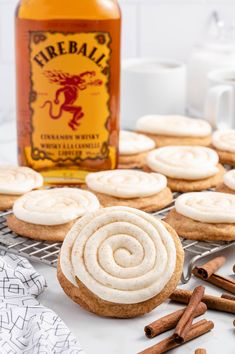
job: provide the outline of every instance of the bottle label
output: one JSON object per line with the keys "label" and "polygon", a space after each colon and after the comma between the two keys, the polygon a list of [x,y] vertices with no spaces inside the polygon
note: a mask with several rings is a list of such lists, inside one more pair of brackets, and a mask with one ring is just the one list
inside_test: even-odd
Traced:
{"label": "bottle label", "polygon": [[109,86],[111,51],[110,45],[111,39],[108,32],[65,33],[46,31],[31,31],[29,38],[31,82],[30,95],[31,129],[31,154],[33,160],[48,160],[55,162],[71,161],[76,162],[88,160],[106,159],[109,154],[109,140],[108,121],[110,117],[110,99]]}

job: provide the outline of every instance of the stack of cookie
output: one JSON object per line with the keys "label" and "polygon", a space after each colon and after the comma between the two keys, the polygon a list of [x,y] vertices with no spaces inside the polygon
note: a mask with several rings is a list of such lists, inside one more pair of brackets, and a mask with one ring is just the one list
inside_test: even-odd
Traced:
{"label": "stack of cookie", "polygon": [[[184,253],[178,236],[171,227],[139,209],[151,211],[162,208],[172,202],[172,194],[167,185],[167,178],[161,174],[132,170],[117,170],[90,174],[87,178],[88,187],[83,189],[75,188],[64,188],[44,189],[29,191],[33,188],[42,187],[43,181],[41,175],[35,174],[41,183],[30,183],[30,177],[26,183],[22,177],[8,184],[8,189],[3,186],[7,178],[2,179],[2,190],[12,193],[14,183],[19,186],[21,193],[14,202],[13,209],[13,214],[8,215],[7,222],[9,228],[18,234],[30,238],[55,242],[65,240],[62,247],[58,269],[58,278],[66,293],[76,302],[86,309],[99,315],[111,317],[128,318],[137,316],[147,313],[166,300],[176,287],[179,281],[183,267]],[[109,205],[121,205],[116,207],[106,208],[101,208],[95,193],[102,202],[102,206]],[[135,205],[138,209],[122,206],[124,205]],[[10,172],[5,169],[5,174]],[[23,184],[28,184],[26,189]]]}
{"label": "stack of cookie", "polygon": [[[49,190],[34,190],[42,187],[43,181],[41,175],[27,168],[0,168],[0,208],[6,209],[13,207],[13,214],[8,216],[7,221],[9,228],[18,234],[26,237],[50,241],[64,241],[58,264],[58,279],[66,294],[77,303],[87,310],[102,316],[125,318],[135,317],[149,312],[169,297],[177,285],[182,271],[184,255],[178,235],[185,238],[200,240],[235,240],[235,170],[226,173],[222,164],[235,165],[235,131],[215,132],[212,137],[211,127],[207,122],[180,116],[144,116],[137,121],[137,132],[120,131],[119,169],[87,174],[85,185],[80,188],[56,188]],[[185,193],[177,198],[174,209],[170,211],[163,222],[145,212],[154,212],[170,206],[173,200],[173,192]],[[216,192],[206,190],[215,188]]]}
{"label": "stack of cookie", "polygon": [[[146,172],[152,172],[164,175],[167,179],[168,187],[173,191],[181,192],[200,191],[205,189],[217,187],[223,180],[223,176],[225,172],[224,167],[219,162],[219,157],[217,153],[209,147],[212,140],[212,130],[209,124],[205,121],[182,116],[161,116],[154,115],[141,117],[137,122],[136,126],[138,134],[131,132],[121,131],[120,138],[119,168],[137,168],[142,169]],[[111,200],[109,206],[115,205],[116,200]],[[101,189],[95,191],[104,194]],[[158,210],[158,203],[155,210]],[[103,205],[107,206],[106,201]],[[138,201],[139,205],[142,202]]]}

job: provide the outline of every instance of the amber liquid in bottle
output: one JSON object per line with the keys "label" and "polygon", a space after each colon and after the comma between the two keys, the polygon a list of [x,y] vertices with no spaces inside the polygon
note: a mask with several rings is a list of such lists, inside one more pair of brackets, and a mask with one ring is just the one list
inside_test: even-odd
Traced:
{"label": "amber liquid in bottle", "polygon": [[22,0],[17,8],[16,17],[17,105],[18,151],[18,158],[20,165],[29,166],[43,174],[48,183],[81,183],[88,172],[117,168],[118,149],[120,82],[120,31],[121,23],[119,7],[116,0]]}

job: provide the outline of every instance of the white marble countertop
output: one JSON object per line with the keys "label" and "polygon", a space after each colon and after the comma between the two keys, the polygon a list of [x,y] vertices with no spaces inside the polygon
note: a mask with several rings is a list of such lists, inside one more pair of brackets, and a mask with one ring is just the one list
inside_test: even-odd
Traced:
{"label": "white marble countertop", "polygon": [[[45,276],[48,284],[48,288],[40,298],[41,303],[55,311],[64,321],[79,340],[87,354],[93,354],[97,353],[108,354],[135,354],[165,338],[168,334],[164,334],[152,340],[147,339],[144,335],[143,329],[145,325],[150,323],[160,317],[181,307],[181,305],[164,303],[149,314],[136,319],[122,320],[100,318],[85,311],[71,301],[63,292],[58,283],[56,276],[56,270],[45,265],[41,264],[35,264],[36,269]],[[235,314],[229,314],[209,310],[203,317],[204,318],[214,321],[215,327],[211,332],[176,349],[171,351],[171,353],[194,353],[195,349],[200,347],[207,349],[207,354],[235,354],[235,330],[232,323],[235,318]],[[16,163],[16,142],[15,125],[14,122],[0,125],[0,163]],[[232,266],[235,262],[235,246],[223,252],[228,260],[225,266],[221,269],[220,273],[227,276],[232,275]],[[208,293],[218,295],[222,293],[219,289],[211,285],[207,285]],[[183,288],[191,289],[200,282],[197,280],[193,279]]]}

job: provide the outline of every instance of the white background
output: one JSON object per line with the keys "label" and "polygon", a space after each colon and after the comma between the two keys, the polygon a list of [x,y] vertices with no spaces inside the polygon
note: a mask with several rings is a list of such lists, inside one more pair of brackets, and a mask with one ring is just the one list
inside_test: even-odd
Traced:
{"label": "white background", "polygon": [[[146,56],[156,56],[174,58],[186,61],[194,44],[200,40],[213,10],[217,10],[227,23],[235,24],[235,0],[120,0],[123,12],[123,57]],[[48,283],[48,290],[41,296],[40,301],[57,312],[80,340],[87,354],[134,354],[152,344],[156,343],[158,340],[149,341],[144,337],[143,330],[144,325],[167,313],[179,308],[179,306],[163,304],[150,314],[132,321],[105,319],[89,314],[77,306],[64,295],[56,279],[55,271],[45,266],[37,266],[38,270],[44,274]],[[0,0],[0,121],[13,120],[15,116],[14,59],[14,32],[13,19],[16,0]],[[192,354],[196,348],[203,347],[207,349],[208,354],[215,354],[219,353],[234,354],[234,330],[232,324],[235,315],[221,313],[210,310],[204,317],[215,321],[215,329],[210,333],[172,352],[179,353]],[[15,123],[0,125],[0,163],[16,163]],[[230,261],[220,272],[226,276],[231,275],[234,253],[234,248],[224,252]],[[220,291],[212,286],[208,286],[208,292],[220,295]],[[186,287],[193,288],[198,282],[192,281]],[[167,336],[163,335],[159,339]]]}
{"label": "white background", "polygon": [[[123,14],[123,58],[139,56],[159,56],[163,58],[168,58],[186,60],[194,44],[201,40],[213,10],[217,10],[223,19],[230,24],[235,24],[235,0],[119,0]],[[12,119],[15,117],[14,54],[14,11],[18,0],[0,0],[0,121]]]}

